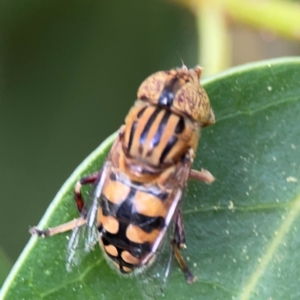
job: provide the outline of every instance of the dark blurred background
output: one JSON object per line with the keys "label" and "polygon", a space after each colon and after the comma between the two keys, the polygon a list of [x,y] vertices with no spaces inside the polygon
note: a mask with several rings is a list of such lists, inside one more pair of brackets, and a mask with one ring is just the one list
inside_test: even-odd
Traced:
{"label": "dark blurred background", "polygon": [[[199,33],[199,20],[191,7],[170,2],[154,0],[100,1],[70,1],[2,0],[0,12],[0,183],[1,190],[0,209],[0,254],[12,263],[16,260],[29,238],[28,230],[30,225],[37,224],[56,193],[77,165],[109,135],[118,129],[136,97],[137,88],[144,78],[155,71],[181,66],[181,58],[187,66],[192,67],[199,63],[199,53],[201,45],[201,33]],[[230,51],[230,55],[224,58],[228,66],[274,57],[296,55],[300,54],[299,39],[282,37],[263,29],[237,22],[225,15]],[[210,65],[202,64],[209,72]]]}

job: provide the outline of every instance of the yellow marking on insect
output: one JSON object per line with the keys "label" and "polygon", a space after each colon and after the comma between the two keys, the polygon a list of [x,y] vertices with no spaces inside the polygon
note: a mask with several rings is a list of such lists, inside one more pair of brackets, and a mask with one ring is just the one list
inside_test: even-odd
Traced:
{"label": "yellow marking on insect", "polygon": [[102,192],[110,201],[111,202],[115,204],[119,204],[124,201],[130,190],[130,188],[122,183],[117,181],[108,180],[104,187]]}
{"label": "yellow marking on insect", "polygon": [[102,209],[99,209],[98,212],[98,221],[103,225],[104,229],[112,234],[116,234],[118,232],[119,228],[119,224],[118,220],[114,217],[110,216],[104,216],[102,212]]}
{"label": "yellow marking on insect", "polygon": [[156,217],[160,216],[165,217],[167,213],[169,207],[163,202],[158,198],[146,192],[139,191],[136,193],[136,197],[132,201],[135,208],[138,213],[151,217]]}
{"label": "yellow marking on insect", "polygon": [[118,257],[118,252],[116,247],[112,245],[106,245],[108,246],[104,246],[106,252],[111,255],[116,257],[117,255]]}
{"label": "yellow marking on insect", "polygon": [[128,267],[124,266],[123,267],[123,271],[127,273],[132,272],[132,269]]}
{"label": "yellow marking on insect", "polygon": [[144,232],[140,227],[131,224],[127,227],[126,234],[127,238],[131,241],[137,243],[141,243],[148,242],[151,244],[155,241],[160,232],[160,231],[156,229],[149,233]]}
{"label": "yellow marking on insect", "polygon": [[139,263],[139,259],[138,259],[130,254],[128,251],[123,251],[121,255],[122,259],[126,262],[132,264],[137,264]]}

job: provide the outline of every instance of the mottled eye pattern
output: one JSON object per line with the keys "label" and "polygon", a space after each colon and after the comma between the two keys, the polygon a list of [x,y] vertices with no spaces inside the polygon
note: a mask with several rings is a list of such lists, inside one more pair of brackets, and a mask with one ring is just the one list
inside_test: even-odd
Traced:
{"label": "mottled eye pattern", "polygon": [[184,68],[168,71],[162,71],[155,73],[147,78],[139,87],[137,95],[138,99],[149,103],[158,105],[163,107],[167,107],[175,113],[181,114],[189,117],[193,120],[198,122],[204,126],[214,123],[213,115],[208,96],[200,83],[201,67],[197,67],[189,70],[185,67]]}

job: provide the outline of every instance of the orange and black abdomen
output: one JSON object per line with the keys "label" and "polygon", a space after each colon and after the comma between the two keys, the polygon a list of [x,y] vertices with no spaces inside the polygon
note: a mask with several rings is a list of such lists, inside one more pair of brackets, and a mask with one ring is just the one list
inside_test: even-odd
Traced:
{"label": "orange and black abdomen", "polygon": [[174,113],[169,109],[158,106],[137,103],[130,111],[126,119],[123,146],[125,153],[130,157],[140,160],[140,162],[156,167],[160,167],[164,165],[178,162],[190,147],[196,148],[198,139],[198,129],[197,124],[195,124],[187,118]]}
{"label": "orange and black abdomen", "polygon": [[117,173],[111,172],[107,178],[104,184],[100,201],[100,206],[98,210],[98,222],[101,239],[100,243],[105,252],[121,273],[130,273],[134,270],[143,266],[142,260],[151,253],[153,245],[162,229],[166,226],[165,219],[173,199],[171,194],[153,186],[152,188],[146,189],[141,185],[130,182],[128,178],[121,176]]}

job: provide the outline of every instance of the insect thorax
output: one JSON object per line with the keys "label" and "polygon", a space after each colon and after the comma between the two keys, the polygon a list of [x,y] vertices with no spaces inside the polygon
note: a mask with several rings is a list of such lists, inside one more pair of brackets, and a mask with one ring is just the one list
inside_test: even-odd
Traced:
{"label": "insect thorax", "polygon": [[124,152],[128,158],[132,158],[141,163],[150,167],[157,168],[161,170],[165,167],[176,163],[183,159],[184,156],[189,148],[196,150],[199,137],[199,124],[186,117],[176,114],[167,108],[137,101],[135,105],[129,112],[126,118],[124,137],[122,143]]}

